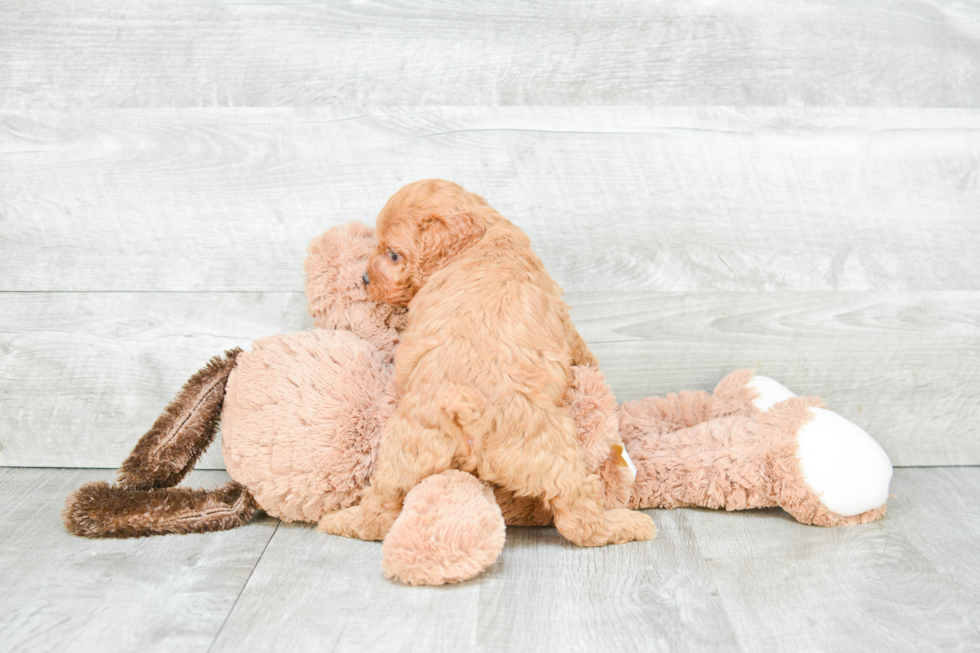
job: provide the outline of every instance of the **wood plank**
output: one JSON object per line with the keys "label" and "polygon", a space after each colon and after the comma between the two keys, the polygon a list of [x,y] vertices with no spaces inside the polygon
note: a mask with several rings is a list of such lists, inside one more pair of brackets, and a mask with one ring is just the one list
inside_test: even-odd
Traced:
{"label": "wood plank", "polygon": [[[739,513],[723,517],[704,512],[691,524],[701,554],[709,567],[743,651],[817,650],[970,651],[980,646],[980,631],[971,620],[980,604],[960,600],[958,572],[949,573],[933,565],[919,533],[930,532],[938,538],[958,537],[965,511],[950,520],[936,503],[946,500],[930,492],[907,499],[928,507],[907,511],[908,502],[891,503],[884,521],[858,527],[824,529],[802,526],[779,510]],[[980,477],[976,468],[965,470],[897,469],[891,491],[899,496],[931,484],[936,477],[948,473],[970,482],[957,488],[974,503],[980,498]],[[953,545],[942,548],[954,566],[976,566],[974,547]]]}
{"label": "wood plank", "polygon": [[705,561],[695,554],[697,542],[681,513],[647,511],[657,522],[657,540],[588,550],[568,544],[553,528],[509,528],[504,552],[486,579],[480,579],[479,651],[596,651],[601,650],[740,651],[735,634]]}
{"label": "wood plank", "polygon": [[[961,601],[956,573],[930,566],[918,540],[906,535],[906,530],[929,530],[937,540],[953,533],[970,513],[937,511],[937,494],[915,496],[922,508],[910,511],[896,502],[883,522],[857,527],[823,529],[798,524],[779,509],[730,513],[702,510],[650,511],[661,531],[657,541],[585,550],[568,544],[552,529],[510,529],[502,555],[487,574],[461,585],[438,588],[409,588],[381,579],[380,545],[316,534],[310,526],[282,526],[276,533],[212,650],[305,650],[313,647],[360,651],[389,650],[475,651],[716,650],[763,651],[804,650],[973,650],[980,642],[980,634],[967,616],[977,604]],[[891,490],[900,496],[948,472],[956,479],[965,503],[980,501],[978,470],[898,469]],[[935,552],[949,557],[947,568],[974,564],[974,551],[958,541]]]}
{"label": "wood plank", "polygon": [[[145,538],[137,540],[90,540],[69,535],[59,516],[67,494],[83,483],[108,477],[104,470],[0,469],[0,494],[5,498],[0,508],[0,564],[3,590],[0,594],[0,626],[4,651],[184,651],[204,653],[214,639],[279,522],[262,515],[243,528],[220,533]],[[187,481],[192,485],[214,486],[228,480],[225,472],[192,472]]]}
{"label": "wood plank", "polygon": [[636,0],[607,3],[576,0],[544,4],[498,0],[475,3],[456,1],[289,3],[240,2],[231,4],[147,2],[133,4],[117,0],[93,4],[60,2],[56,9],[13,3],[0,18],[0,100],[5,108],[78,107],[394,105],[599,105],[980,106],[980,9],[971,4],[908,0],[896,6],[862,2],[843,11],[831,0],[800,3],[754,0],[734,4],[707,0],[679,4]]}
{"label": "wood plank", "polygon": [[213,647],[214,652],[243,650],[307,650],[318,647],[341,651],[425,650],[430,651],[592,651],[614,645],[627,651],[653,646],[692,651],[691,644],[711,645],[712,650],[735,650],[728,625],[703,563],[691,555],[689,536],[667,524],[663,532],[671,541],[591,549],[571,547],[552,529],[510,529],[502,557],[485,575],[461,585],[415,589],[382,579],[380,545],[315,533],[312,526],[283,525],[277,532]]}
{"label": "wood plank", "polygon": [[980,323],[980,295],[973,293],[714,293],[631,295],[574,294],[573,317],[591,346],[620,402],[687,389],[709,389],[728,372],[745,367],[779,380],[797,394],[820,396],[830,408],[864,428],[880,442],[896,465],[980,465],[980,440],[976,427],[980,414]]}
{"label": "wood plank", "polygon": [[330,650],[339,651],[468,651],[477,649],[476,627],[478,622],[478,584],[470,583],[452,588],[415,588],[384,581],[380,567],[381,543],[353,540],[317,533],[311,524],[283,524],[277,531],[224,627],[211,648],[212,652],[249,650],[268,651]]}
{"label": "wood plank", "polygon": [[[895,293],[632,293],[571,293],[568,297],[576,323],[595,351],[615,394],[621,402],[686,389],[711,389],[726,373],[746,366],[777,379],[800,394],[821,396],[831,408],[865,428],[882,444],[896,465],[980,464],[980,443],[976,431],[980,374],[980,292]],[[117,467],[185,380],[211,357],[233,346],[248,347],[253,338],[310,328],[302,293],[0,293],[0,456],[0,465]],[[219,448],[214,445],[198,465],[202,468],[224,468]]]}
{"label": "wood plank", "polygon": [[[594,650],[600,642],[626,650],[643,649],[756,651],[886,649],[891,651],[972,650],[980,645],[978,580],[972,507],[980,500],[980,468],[896,469],[888,515],[881,523],[830,530],[799,525],[779,510],[728,513],[704,510],[649,511],[660,529],[657,541],[595,549],[571,547],[552,529],[510,529],[503,555],[487,574],[456,587],[410,588],[382,580],[379,545],[318,534],[308,525],[284,525],[275,530],[275,520],[259,517],[246,527],[222,533],[113,541],[84,540],[66,534],[57,515],[65,495],[83,482],[105,477],[104,470],[0,469],[0,490],[6,499],[0,511],[0,562],[4,571],[0,615],[6,650],[16,651],[95,650],[306,650],[313,647],[364,651],[415,648],[437,651]],[[222,472],[193,472],[189,483],[211,486],[227,478]]]}
{"label": "wood plank", "polygon": [[309,240],[329,226],[354,219],[370,223],[390,193],[408,181],[433,176],[453,179],[480,193],[527,232],[551,273],[569,291],[883,291],[980,290],[980,109],[887,109],[480,107],[421,109],[283,109],[7,111],[0,118],[3,238],[0,242],[0,290],[159,291],[301,291],[301,263]]}
{"label": "wood plank", "polygon": [[[0,466],[117,467],[189,377],[214,356],[236,346],[247,348],[256,337],[311,328],[302,293],[0,293],[0,389]],[[215,442],[198,463],[200,469],[224,469],[220,448]]]}
{"label": "wood plank", "polygon": [[[894,514],[901,514],[900,527],[907,538],[914,543],[924,559],[915,560],[920,566],[943,575],[951,581],[947,592],[976,630],[980,633],[980,552],[977,547],[980,537],[980,524],[975,517],[978,496],[980,496],[980,467],[959,467],[924,470],[900,470],[901,483],[893,486],[894,498],[889,500],[889,511]],[[938,527],[922,528],[923,524],[938,524]]]}

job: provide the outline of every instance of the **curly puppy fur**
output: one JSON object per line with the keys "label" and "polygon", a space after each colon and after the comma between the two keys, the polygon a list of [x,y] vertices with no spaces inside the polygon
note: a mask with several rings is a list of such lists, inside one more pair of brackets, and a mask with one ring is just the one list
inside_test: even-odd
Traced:
{"label": "curly puppy fur", "polygon": [[653,538],[655,527],[647,515],[623,509],[604,511],[604,488],[598,475],[586,473],[572,417],[562,401],[571,379],[571,365],[598,363],[571,322],[561,291],[531,248],[528,237],[480,198],[451,182],[427,179],[402,188],[388,201],[377,219],[378,246],[368,263],[368,293],[373,300],[410,308],[395,364],[395,384],[403,398],[384,428],[380,453],[372,479],[360,505],[324,516],[318,527],[334,534],[382,540],[401,510],[405,494],[425,478],[452,468],[468,471],[519,496],[539,498],[551,509],[558,532],[577,545],[594,546]]}

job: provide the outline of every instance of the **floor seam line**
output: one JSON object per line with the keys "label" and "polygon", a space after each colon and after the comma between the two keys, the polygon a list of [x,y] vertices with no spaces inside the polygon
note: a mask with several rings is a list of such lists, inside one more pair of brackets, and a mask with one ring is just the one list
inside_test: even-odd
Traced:
{"label": "floor seam line", "polygon": [[261,561],[268,547],[282,523],[281,519],[271,534],[248,576],[242,586],[227,614],[218,630],[215,634],[206,652],[210,653],[216,643],[228,620],[234,611],[240,598],[248,584],[258,565]]}

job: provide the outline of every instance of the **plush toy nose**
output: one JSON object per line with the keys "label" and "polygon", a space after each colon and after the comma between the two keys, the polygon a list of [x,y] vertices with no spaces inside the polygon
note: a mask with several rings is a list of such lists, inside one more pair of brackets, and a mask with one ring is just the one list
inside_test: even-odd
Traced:
{"label": "plush toy nose", "polygon": [[369,276],[368,272],[365,272],[362,276],[363,283],[366,285],[370,284],[369,283]]}

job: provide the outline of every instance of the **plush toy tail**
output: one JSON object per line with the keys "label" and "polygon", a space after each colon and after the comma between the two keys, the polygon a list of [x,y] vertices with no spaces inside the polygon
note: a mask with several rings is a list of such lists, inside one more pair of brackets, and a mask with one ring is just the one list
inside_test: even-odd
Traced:
{"label": "plush toy tail", "polygon": [[229,529],[244,524],[252,517],[257,505],[248,490],[240,484],[232,482],[211,490],[174,487],[184,478],[214,439],[217,429],[227,380],[241,351],[236,348],[213,359],[189,380],[147,433],[141,438],[118,472],[118,485],[111,485],[102,481],[85,484],[67,498],[63,519],[68,530],[76,535],[100,538],[122,538],[171,533],[203,532]]}

